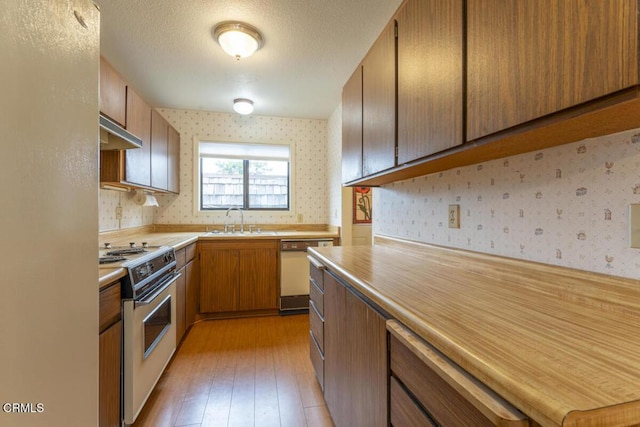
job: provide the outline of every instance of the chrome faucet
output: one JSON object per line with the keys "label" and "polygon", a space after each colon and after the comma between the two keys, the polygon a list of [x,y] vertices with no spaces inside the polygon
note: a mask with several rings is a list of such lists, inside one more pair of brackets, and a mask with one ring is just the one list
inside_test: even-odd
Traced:
{"label": "chrome faucet", "polygon": [[[225,221],[224,230],[226,232],[228,231],[228,227],[229,213],[234,210],[239,212],[241,216],[241,225],[240,232],[244,234],[244,223],[243,212],[241,208],[235,207],[231,207],[227,209],[226,213],[226,217]],[[234,230],[235,232],[235,228],[234,226]]]}

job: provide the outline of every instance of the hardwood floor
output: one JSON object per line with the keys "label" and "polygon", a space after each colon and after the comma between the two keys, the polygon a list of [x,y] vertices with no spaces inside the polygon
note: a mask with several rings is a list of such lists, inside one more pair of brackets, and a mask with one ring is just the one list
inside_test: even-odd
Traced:
{"label": "hardwood floor", "polygon": [[222,426],[244,426],[269,427],[273,426],[312,427],[333,426],[309,358],[309,325],[308,314],[204,321],[193,326],[149,398],[133,427]]}

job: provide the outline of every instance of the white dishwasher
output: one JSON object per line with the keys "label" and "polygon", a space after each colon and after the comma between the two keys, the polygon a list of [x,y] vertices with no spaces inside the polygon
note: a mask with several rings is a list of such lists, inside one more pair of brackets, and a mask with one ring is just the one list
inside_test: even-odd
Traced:
{"label": "white dishwasher", "polygon": [[309,262],[307,258],[307,248],[312,247],[322,247],[333,246],[333,239],[301,239],[291,240],[283,239],[281,242],[281,270],[280,293],[280,308],[281,314],[290,314],[308,311],[309,305]]}

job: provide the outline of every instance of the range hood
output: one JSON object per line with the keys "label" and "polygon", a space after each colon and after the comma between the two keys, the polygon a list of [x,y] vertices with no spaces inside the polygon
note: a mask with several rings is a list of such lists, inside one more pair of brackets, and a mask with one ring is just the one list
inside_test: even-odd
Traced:
{"label": "range hood", "polygon": [[100,134],[100,150],[123,150],[128,149],[141,148],[143,143],[141,139],[126,130],[105,116],[100,114],[99,120]]}

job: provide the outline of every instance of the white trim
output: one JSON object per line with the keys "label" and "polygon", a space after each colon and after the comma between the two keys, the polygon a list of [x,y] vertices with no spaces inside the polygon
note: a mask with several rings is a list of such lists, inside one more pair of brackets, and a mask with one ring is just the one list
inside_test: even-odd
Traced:
{"label": "white trim", "polygon": [[241,144],[251,144],[284,145],[289,146],[290,155],[289,190],[289,210],[256,210],[244,211],[256,215],[265,214],[285,217],[289,217],[288,222],[296,222],[295,182],[296,170],[296,147],[295,142],[271,142],[239,141],[234,139],[220,138],[202,137],[195,135],[192,140],[193,160],[193,175],[192,179],[193,211],[194,216],[200,218],[205,218],[210,221],[220,222],[227,212],[223,210],[209,211],[204,211],[200,210],[200,161],[199,144],[201,141],[208,142],[233,142]]}

